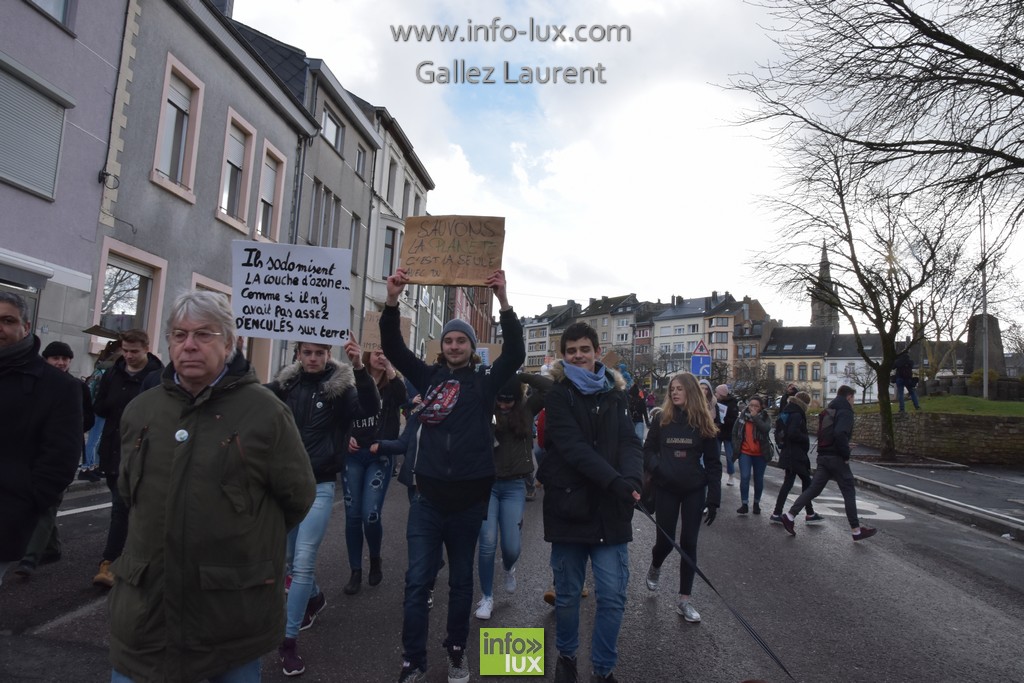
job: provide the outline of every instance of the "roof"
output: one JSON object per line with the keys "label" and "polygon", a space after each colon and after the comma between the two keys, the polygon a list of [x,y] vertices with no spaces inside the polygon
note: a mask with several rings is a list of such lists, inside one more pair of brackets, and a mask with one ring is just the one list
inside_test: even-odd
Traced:
{"label": "roof", "polygon": [[305,53],[300,49],[282,42],[236,20],[230,19],[232,25],[256,51],[267,65],[278,77],[299,102],[304,102],[305,98],[306,70],[307,66]]}
{"label": "roof", "polygon": [[710,296],[687,299],[677,297],[674,304],[661,313],[653,317],[655,321],[669,320],[681,318],[700,317],[722,311],[728,306],[736,301],[730,294],[726,293],[723,297]]}
{"label": "roof", "polygon": [[[831,357],[850,357],[850,358],[861,357],[857,347],[857,336],[853,334],[835,334],[833,338],[828,354]],[[871,357],[881,357],[881,342],[879,334],[862,334],[861,337],[864,349]]]}
{"label": "roof", "polygon": [[580,317],[587,317],[596,315],[609,314],[615,309],[624,305],[637,304],[635,293],[614,297],[609,297],[603,296],[599,299],[592,299],[590,304],[580,313]]}
{"label": "roof", "polygon": [[778,327],[773,330],[762,353],[762,357],[811,356],[823,356],[830,351],[833,334],[832,327],[816,326],[804,326],[802,327]]}

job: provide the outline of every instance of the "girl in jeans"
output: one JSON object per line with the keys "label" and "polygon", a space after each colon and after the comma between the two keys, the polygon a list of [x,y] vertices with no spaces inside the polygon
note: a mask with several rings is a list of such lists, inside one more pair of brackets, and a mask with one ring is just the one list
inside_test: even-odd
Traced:
{"label": "girl in jeans", "polygon": [[349,596],[359,592],[362,579],[362,557],[364,538],[369,551],[370,565],[368,580],[370,586],[377,586],[382,580],[381,546],[383,532],[381,518],[383,504],[392,475],[393,461],[389,455],[370,451],[375,440],[397,440],[400,429],[400,409],[407,401],[407,389],[404,381],[381,350],[363,353],[363,361],[375,383],[381,397],[380,409],[375,415],[354,421],[342,478],[346,518],[345,535],[351,573],[350,580],[343,590]]}
{"label": "girl in jeans", "polygon": [[738,453],[741,477],[740,485],[741,504],[737,514],[746,514],[751,511],[748,507],[750,480],[753,471],[754,485],[754,498],[752,510],[753,514],[760,514],[760,501],[764,486],[764,475],[771,450],[769,435],[771,425],[769,416],[763,409],[763,400],[755,395],[748,402],[746,407],[735,423],[732,436],[734,452]]}

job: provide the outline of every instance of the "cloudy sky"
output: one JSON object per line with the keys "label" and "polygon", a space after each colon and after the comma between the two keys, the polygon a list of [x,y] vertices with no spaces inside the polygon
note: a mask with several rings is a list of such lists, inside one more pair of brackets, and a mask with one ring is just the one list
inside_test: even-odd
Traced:
{"label": "cloudy sky", "polygon": [[[487,2],[443,0],[235,0],[234,18],[325,61],[344,86],[374,104],[385,106],[399,121],[438,187],[427,200],[429,212],[506,216],[505,262],[511,302],[522,316],[541,312],[547,304],[634,292],[643,300],[704,296],[715,290],[759,299],[771,315],[792,326],[809,322],[809,303],[771,291],[748,264],[777,234],[757,196],[771,193],[778,176],[773,150],[762,141],[763,131],[731,125],[752,102],[722,88],[730,74],[751,69],[772,52],[756,9],[739,0],[624,0],[541,2]],[[504,62],[515,76],[522,67],[603,67],[604,84],[503,84]],[[444,24],[456,26],[464,39],[470,22],[490,26],[497,16],[498,37],[490,43],[479,30],[474,41],[395,41],[392,29],[400,26]],[[501,40],[515,29],[529,30],[531,19],[536,27],[565,26],[567,39],[582,24],[585,34],[600,35],[603,26],[628,26],[630,40],[595,42]],[[455,60],[493,69],[495,84],[426,84],[417,79],[417,64],[451,67]]]}

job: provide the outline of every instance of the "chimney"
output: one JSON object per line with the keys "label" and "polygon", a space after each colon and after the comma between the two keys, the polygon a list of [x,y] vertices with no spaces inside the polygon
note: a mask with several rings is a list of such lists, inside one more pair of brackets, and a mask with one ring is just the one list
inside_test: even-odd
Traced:
{"label": "chimney", "polygon": [[[746,300],[742,306],[742,316],[744,321],[750,320],[750,308],[749,304]],[[746,298],[749,300],[749,297]]]}
{"label": "chimney", "polygon": [[596,299],[592,297],[589,299],[590,305],[591,306],[595,305]]}
{"label": "chimney", "polygon": [[221,12],[225,16],[232,19],[233,13],[233,8],[234,0],[211,0],[211,2],[217,10]]}

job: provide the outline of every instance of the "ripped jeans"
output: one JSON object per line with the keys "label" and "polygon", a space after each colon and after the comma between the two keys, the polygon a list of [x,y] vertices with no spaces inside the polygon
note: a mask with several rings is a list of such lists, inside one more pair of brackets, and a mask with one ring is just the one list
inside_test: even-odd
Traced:
{"label": "ripped jeans", "polygon": [[381,514],[386,493],[392,477],[392,457],[374,455],[367,449],[361,449],[356,452],[348,453],[342,479],[346,517],[345,533],[350,569],[354,571],[362,568],[362,553],[364,536],[369,550],[370,558],[381,556],[382,532]]}

